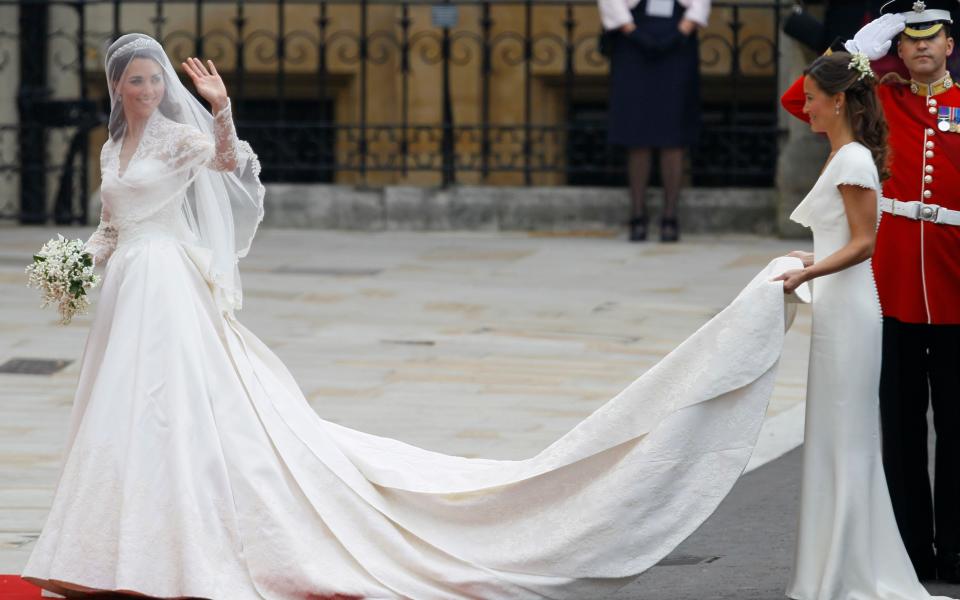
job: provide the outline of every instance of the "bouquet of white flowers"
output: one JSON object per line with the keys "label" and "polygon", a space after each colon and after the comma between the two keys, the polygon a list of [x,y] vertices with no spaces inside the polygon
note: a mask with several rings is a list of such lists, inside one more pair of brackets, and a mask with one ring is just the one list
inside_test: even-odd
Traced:
{"label": "bouquet of white flowers", "polygon": [[26,267],[28,278],[28,286],[42,291],[42,308],[52,304],[57,304],[61,319],[61,324],[65,325],[70,323],[74,315],[85,314],[89,305],[86,291],[100,284],[100,277],[94,271],[94,263],[92,255],[84,250],[84,243],[81,239],[68,240],[58,233],[58,237],[47,242],[33,258],[33,263]]}

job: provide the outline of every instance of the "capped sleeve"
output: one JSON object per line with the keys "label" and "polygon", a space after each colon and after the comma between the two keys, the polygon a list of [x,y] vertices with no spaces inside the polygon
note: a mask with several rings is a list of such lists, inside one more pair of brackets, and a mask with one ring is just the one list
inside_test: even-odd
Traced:
{"label": "capped sleeve", "polygon": [[835,171],[836,175],[835,186],[851,185],[880,191],[879,175],[870,150],[858,143],[851,145],[850,151],[841,153],[836,157],[842,160]]}

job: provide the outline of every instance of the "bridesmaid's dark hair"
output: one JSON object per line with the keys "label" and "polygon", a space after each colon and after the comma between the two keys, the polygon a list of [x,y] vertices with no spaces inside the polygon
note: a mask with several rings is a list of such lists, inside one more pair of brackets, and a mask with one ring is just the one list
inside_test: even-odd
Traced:
{"label": "bridesmaid's dark hair", "polygon": [[809,77],[827,94],[844,93],[846,100],[844,107],[845,114],[850,124],[854,139],[870,150],[877,168],[881,181],[889,178],[889,170],[887,165],[888,151],[887,143],[888,127],[875,89],[877,82],[875,76],[861,77],[861,72],[850,66],[852,55],[846,52],[835,52],[829,55],[819,56],[803,73]]}

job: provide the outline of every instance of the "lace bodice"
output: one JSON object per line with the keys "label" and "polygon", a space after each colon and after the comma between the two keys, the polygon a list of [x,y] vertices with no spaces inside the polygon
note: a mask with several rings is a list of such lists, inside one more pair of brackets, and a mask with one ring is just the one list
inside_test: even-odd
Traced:
{"label": "lace bodice", "polygon": [[101,150],[102,198],[101,219],[98,229],[87,242],[86,247],[98,263],[107,260],[118,243],[148,231],[160,231],[181,234],[183,220],[181,215],[186,191],[199,167],[232,172],[239,163],[257,159],[249,145],[236,137],[230,103],[214,119],[215,140],[193,127],[170,120],[158,110],[149,118],[140,142],[123,171],[120,164],[121,139],[107,141]]}

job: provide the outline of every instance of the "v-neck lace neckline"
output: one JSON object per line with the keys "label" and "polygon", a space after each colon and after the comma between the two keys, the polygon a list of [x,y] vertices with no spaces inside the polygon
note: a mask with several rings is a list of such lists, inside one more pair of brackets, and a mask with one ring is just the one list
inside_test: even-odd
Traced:
{"label": "v-neck lace neckline", "polygon": [[122,179],[129,168],[139,150],[143,140],[143,134],[138,142],[137,145],[127,162],[126,166],[123,165],[122,160],[123,145],[124,141],[123,138],[118,146],[117,159],[117,177]]}
{"label": "v-neck lace neckline", "polygon": [[122,179],[129,170],[134,161],[140,153],[149,130],[155,121],[159,111],[155,110],[148,118],[137,144],[129,158],[125,167],[122,165],[122,156],[124,137],[117,146],[117,178]]}

